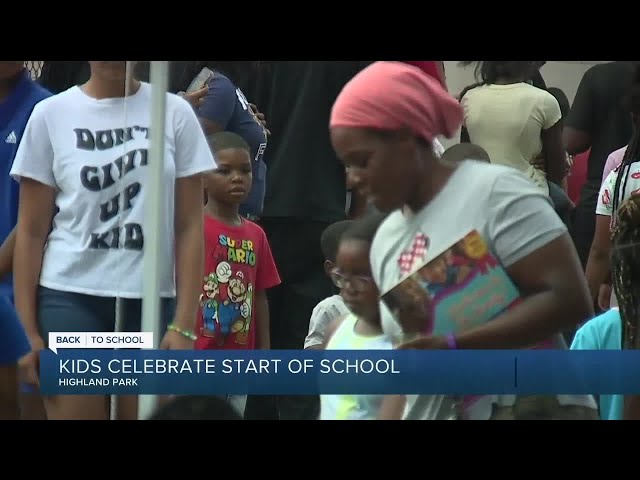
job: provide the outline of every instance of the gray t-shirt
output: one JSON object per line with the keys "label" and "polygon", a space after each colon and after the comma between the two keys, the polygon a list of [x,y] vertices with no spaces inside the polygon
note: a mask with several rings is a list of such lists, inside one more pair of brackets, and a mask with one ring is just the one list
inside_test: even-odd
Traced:
{"label": "gray t-shirt", "polygon": [[[526,177],[512,168],[472,161],[464,161],[459,166],[441,192],[422,210],[414,214],[397,211],[391,214],[380,227],[371,248],[371,261],[374,278],[382,294],[394,287],[399,281],[422,265],[443,253],[456,242],[475,230],[482,236],[489,250],[502,266],[506,268],[565,233],[566,227],[555,212],[549,198]],[[406,419],[444,419],[451,413],[450,400],[444,396],[411,395],[407,397]],[[514,396],[483,396],[466,410],[468,419],[489,419],[493,404],[510,405],[515,400]],[[385,304],[381,302],[382,325],[386,334],[398,338],[401,334],[400,327]],[[597,408],[591,396],[559,396],[560,403],[582,405]],[[560,348],[566,348],[566,344],[557,337]]]}

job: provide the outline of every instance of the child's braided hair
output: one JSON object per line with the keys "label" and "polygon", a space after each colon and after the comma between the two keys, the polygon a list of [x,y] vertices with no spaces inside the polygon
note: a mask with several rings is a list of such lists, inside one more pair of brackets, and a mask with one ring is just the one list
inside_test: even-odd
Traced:
{"label": "child's braided hair", "polygon": [[620,207],[617,213],[617,219],[612,235],[612,252],[611,263],[613,287],[618,301],[622,322],[622,349],[638,348],[637,341],[637,335],[640,311],[640,196],[634,195],[624,202]]}

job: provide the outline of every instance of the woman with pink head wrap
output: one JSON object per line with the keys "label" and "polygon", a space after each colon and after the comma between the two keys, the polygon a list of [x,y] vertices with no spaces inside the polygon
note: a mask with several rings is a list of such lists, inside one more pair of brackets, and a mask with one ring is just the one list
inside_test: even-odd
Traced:
{"label": "woman with pink head wrap", "polygon": [[[463,113],[457,100],[447,93],[436,79],[426,75],[418,69],[403,62],[376,62],[356,76],[344,89],[334,104],[330,121],[334,146],[339,156],[342,133],[350,134],[359,132],[365,135],[372,132],[382,134],[386,132],[393,133],[388,139],[387,145],[395,144],[399,148],[410,146],[399,141],[407,138],[416,139],[423,146],[430,146],[436,136],[441,135],[451,138],[462,124]],[[380,189],[383,203],[375,206],[387,211],[386,200],[392,200],[391,209],[400,207],[391,197],[401,194],[396,184],[405,182],[406,175],[399,164],[382,179],[382,185],[376,185],[376,189]],[[361,135],[359,139],[370,143]],[[351,136],[347,136],[347,141],[351,141]],[[369,131],[361,131],[364,127]]]}
{"label": "woman with pink head wrap", "polygon": [[[452,137],[461,125],[463,113],[456,99],[447,93],[439,82],[414,67],[401,62],[377,62],[362,71],[346,85],[334,104],[330,122],[331,137],[334,148],[346,167],[350,182],[381,210],[391,213],[379,228],[371,248],[372,275],[383,297],[401,281],[457,245],[464,250],[474,269],[461,281],[457,264],[448,265],[442,272],[438,293],[434,298],[435,323],[419,339],[403,344],[401,348],[438,349],[478,349],[567,348],[560,333],[588,319],[593,313],[583,272],[566,228],[554,211],[548,197],[516,169],[468,159],[453,165],[435,157],[431,144],[436,136]],[[597,408],[592,396],[548,397],[545,402],[523,404],[520,396],[485,395],[460,404],[452,398],[440,395],[407,396],[405,409],[385,408],[384,418],[431,419],[451,418],[451,412],[456,411],[456,417],[465,419],[516,418],[531,417],[596,419]],[[402,338],[404,319],[396,318],[382,301],[380,311],[384,332],[391,337]],[[399,407],[405,403],[390,401],[389,405]],[[489,291],[493,296],[491,302],[487,301]]]}

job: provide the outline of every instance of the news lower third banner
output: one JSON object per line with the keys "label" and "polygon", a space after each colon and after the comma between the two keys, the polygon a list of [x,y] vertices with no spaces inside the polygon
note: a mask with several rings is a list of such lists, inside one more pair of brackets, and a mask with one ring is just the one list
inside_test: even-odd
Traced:
{"label": "news lower third banner", "polygon": [[475,395],[490,394],[621,394],[640,393],[640,351],[572,351],[538,350],[496,351],[487,350],[427,351],[318,351],[314,350],[278,351],[175,351],[153,350],[153,334],[116,334],[51,334],[49,340],[50,350],[42,350],[40,360],[40,387],[43,394],[93,395],[98,394],[218,395],[231,394],[435,394]]}

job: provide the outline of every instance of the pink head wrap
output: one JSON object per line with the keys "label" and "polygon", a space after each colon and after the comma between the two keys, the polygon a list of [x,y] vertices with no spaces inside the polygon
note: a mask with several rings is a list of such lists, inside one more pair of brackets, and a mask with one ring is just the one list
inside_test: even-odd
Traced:
{"label": "pink head wrap", "polygon": [[403,63],[415,66],[421,69],[423,72],[440,81],[440,82],[446,90],[446,85],[443,76],[440,71],[439,65],[438,64],[442,62],[430,61],[404,61]]}
{"label": "pink head wrap", "polygon": [[371,128],[391,131],[395,130],[408,129],[417,136],[429,142],[439,135],[443,135],[449,138],[455,134],[463,119],[463,111],[457,100],[442,87],[439,81],[425,74],[415,67],[399,62],[380,61],[372,64],[360,72],[345,86],[335,102],[331,114],[330,127],[342,127]]}

